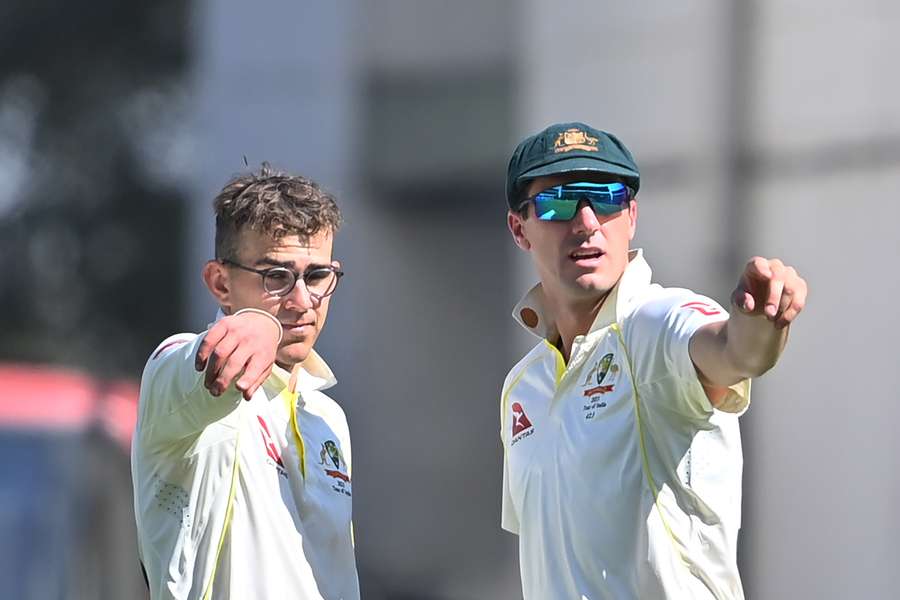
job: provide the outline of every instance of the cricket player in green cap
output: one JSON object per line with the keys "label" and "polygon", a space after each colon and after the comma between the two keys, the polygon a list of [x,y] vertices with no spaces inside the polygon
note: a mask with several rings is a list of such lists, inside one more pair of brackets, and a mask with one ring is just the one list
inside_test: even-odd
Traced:
{"label": "cricket player in green cap", "polygon": [[735,557],[741,514],[742,455],[738,420],[750,402],[750,379],[770,370],[784,350],[790,326],[806,304],[807,282],[781,260],[754,257],[746,264],[731,297],[731,315],[714,300],[682,288],[665,288],[652,282],[650,268],[641,250],[629,248],[637,223],[640,174],[631,153],[616,136],[579,122],[555,124],[521,142],[510,159],[507,182],[508,226],[516,245],[530,255],[540,281],[514,309],[514,318],[540,341],[507,375],[501,394],[501,434],[504,450],[502,527],[518,535],[523,596],[526,600],[573,599],[577,600],[740,599],[744,597]]}

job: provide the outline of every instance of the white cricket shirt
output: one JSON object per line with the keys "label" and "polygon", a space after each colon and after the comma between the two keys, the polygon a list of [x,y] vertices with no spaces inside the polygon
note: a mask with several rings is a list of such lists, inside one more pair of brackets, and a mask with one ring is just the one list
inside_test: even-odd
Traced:
{"label": "white cricket shirt", "polygon": [[[244,401],[233,385],[220,397],[212,397],[203,386],[203,373],[194,369],[195,354],[203,336],[180,334],[166,339],[150,356],[142,378],[138,419],[132,445],[132,472],[139,552],[148,576],[152,599],[253,599],[358,600],[359,591],[351,527],[351,453],[348,426],[341,407],[321,391],[336,383],[331,371],[313,351],[303,364],[296,382],[297,397],[287,389],[290,374],[277,366],[249,401]],[[297,440],[290,411],[296,410]]]}
{"label": "white cricket shirt", "polygon": [[559,337],[538,284],[517,307],[513,316],[543,340],[511,370],[504,383],[501,402],[501,436],[504,448],[502,527],[519,535],[520,569],[525,600],[570,600],[739,599],[744,597],[736,562],[736,542],[740,525],[742,458],[738,419],[749,403],[749,380],[733,386],[720,409],[713,409],[700,383],[689,353],[690,336],[702,325],[728,318],[724,309],[712,300],[687,290],[651,285],[651,270],[637,249],[619,283],[608,296],[588,334],[576,337],[568,365],[552,342]]}

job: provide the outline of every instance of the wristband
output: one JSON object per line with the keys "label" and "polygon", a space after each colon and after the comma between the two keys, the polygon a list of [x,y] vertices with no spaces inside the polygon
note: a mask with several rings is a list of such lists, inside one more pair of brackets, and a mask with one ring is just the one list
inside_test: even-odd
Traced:
{"label": "wristband", "polygon": [[257,313],[263,315],[267,317],[277,326],[278,330],[278,339],[277,346],[282,341],[283,337],[283,328],[280,322],[276,317],[269,313],[260,309],[254,308],[244,308],[235,312],[234,316],[249,312]]}

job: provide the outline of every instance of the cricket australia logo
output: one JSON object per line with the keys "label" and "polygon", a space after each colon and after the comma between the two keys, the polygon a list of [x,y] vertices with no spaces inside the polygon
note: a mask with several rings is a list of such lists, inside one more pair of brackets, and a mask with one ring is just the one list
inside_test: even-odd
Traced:
{"label": "cricket australia logo", "polygon": [[523,406],[518,402],[513,402],[511,407],[512,411],[512,434],[511,447],[523,439],[532,435],[534,431],[534,427],[526,415]]}
{"label": "cricket australia logo", "polygon": [[347,466],[342,453],[336,443],[332,440],[328,440],[322,444],[319,455],[320,459],[319,463],[323,468],[325,474],[334,479],[332,489],[336,492],[343,494],[347,496],[352,496],[349,488],[350,478],[347,472]]}
{"label": "cricket australia logo", "polygon": [[581,150],[591,152],[598,152],[598,138],[589,135],[585,132],[577,128],[571,128],[559,134],[554,143],[554,153],[562,153],[574,150]]}
{"label": "cricket australia logo", "polygon": [[589,370],[582,384],[586,388],[583,392],[583,396],[587,399],[584,404],[583,409],[585,416],[585,420],[591,420],[595,418],[598,410],[606,407],[607,403],[603,399],[603,395],[614,391],[620,370],[619,364],[614,363],[614,353],[607,353],[595,363],[593,367]]}

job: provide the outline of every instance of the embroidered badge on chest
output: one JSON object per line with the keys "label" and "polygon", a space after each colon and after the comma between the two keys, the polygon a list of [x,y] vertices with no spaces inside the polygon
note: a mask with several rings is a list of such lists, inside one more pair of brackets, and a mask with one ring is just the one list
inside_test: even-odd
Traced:
{"label": "embroidered badge on chest", "polygon": [[621,370],[619,365],[615,361],[615,353],[607,353],[594,363],[587,373],[581,384],[583,388],[582,394],[586,399],[583,405],[584,420],[591,420],[598,416],[598,411],[608,406],[603,396],[614,391]]}
{"label": "embroidered badge on chest", "polygon": [[319,463],[323,468],[325,474],[334,480],[331,487],[334,491],[350,497],[351,495],[349,488],[350,478],[347,473],[347,466],[340,449],[334,441],[328,440],[322,444]]}

